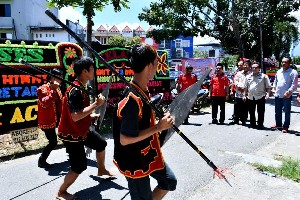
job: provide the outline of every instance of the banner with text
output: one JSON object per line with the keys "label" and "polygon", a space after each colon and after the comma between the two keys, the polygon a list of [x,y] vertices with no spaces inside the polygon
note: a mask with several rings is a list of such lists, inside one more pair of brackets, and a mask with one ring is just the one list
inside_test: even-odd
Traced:
{"label": "banner with text", "polygon": [[[28,128],[37,126],[37,96],[36,89],[43,84],[46,79],[47,75],[39,72],[32,68],[19,63],[19,59],[21,58],[36,66],[40,67],[48,71],[54,68],[60,68],[64,73],[64,78],[69,79],[74,76],[72,65],[71,66],[73,59],[83,54],[81,47],[73,43],[64,43],[40,41],[32,41],[6,40],[0,39],[0,68],[1,72],[0,79],[0,134],[3,134],[8,131]],[[15,70],[10,68],[5,66],[9,66],[15,68]]]}
{"label": "banner with text", "polygon": [[[92,48],[95,49],[104,60],[114,67],[119,74],[125,77],[128,82],[132,79],[134,73],[129,64],[128,59],[129,49],[124,47],[114,47],[110,46],[102,45],[98,43],[92,43]],[[148,86],[150,94],[154,95],[158,93],[164,93],[163,101],[171,101],[170,86],[170,73],[168,64],[168,51],[163,51],[157,50],[158,54],[158,67],[154,79],[150,81]],[[104,89],[109,81],[110,77],[112,73],[104,64],[95,59],[96,67],[96,79],[97,91],[100,92]],[[127,85],[116,76],[114,76],[111,83],[108,101],[111,103],[117,103],[121,97],[121,93]]]}

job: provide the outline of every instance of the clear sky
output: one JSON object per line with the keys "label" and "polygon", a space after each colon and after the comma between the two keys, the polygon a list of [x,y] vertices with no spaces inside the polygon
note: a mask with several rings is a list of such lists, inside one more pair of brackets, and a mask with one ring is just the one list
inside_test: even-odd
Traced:
{"label": "clear sky", "polygon": [[[156,0],[130,0],[128,5],[131,9],[124,9],[120,12],[115,13],[112,5],[106,6],[102,12],[96,11],[96,15],[93,19],[94,25],[93,29],[96,30],[102,24],[106,29],[112,27],[110,26],[116,25],[120,31],[127,25],[132,29],[136,29],[140,25],[146,32],[150,26],[146,21],[140,21],[137,14],[142,13],[142,8],[147,7],[149,8],[150,3]],[[78,8],[74,9],[70,7],[60,9],[60,20],[65,23],[66,19],[68,19],[74,22],[78,20],[81,25],[86,26],[86,20],[82,13],[82,9]],[[213,42],[216,41],[214,38],[206,37],[202,38],[198,37],[194,37],[194,44]]]}
{"label": "clear sky", "polygon": [[[149,27],[148,23],[144,21],[139,21],[138,14],[142,12],[142,8],[149,7],[151,0],[130,0],[129,4],[128,2],[129,9],[122,8],[121,12],[115,13],[112,5],[106,6],[102,12],[96,10],[96,15],[93,19],[95,26],[92,28],[97,29],[102,24],[106,29],[108,24],[109,28],[110,27],[115,24],[118,28],[123,29],[127,24],[131,28],[137,28],[139,24],[146,31]],[[78,18],[81,25],[86,26],[86,20],[82,14],[82,9],[76,8],[77,9],[67,8],[63,8],[60,13],[60,17],[65,23],[65,19],[69,19],[75,22]]]}
{"label": "clear sky", "polygon": [[[122,9],[122,12],[115,13],[112,5],[106,6],[102,12],[96,11],[96,15],[93,19],[95,25],[94,25],[93,29],[96,30],[101,24],[106,28],[110,28],[111,26],[116,25],[120,31],[127,25],[132,29],[136,28],[140,25],[146,32],[150,26],[144,21],[139,21],[138,14],[142,12],[142,8],[149,7],[151,1],[152,2],[156,0],[130,0],[128,5],[131,9]],[[74,22],[78,20],[81,25],[86,26],[86,20],[82,13],[82,9],[77,8],[73,9],[71,6],[66,8],[62,8],[60,12],[60,18],[65,24],[65,20],[68,19]],[[194,37],[194,44],[207,43],[216,41],[215,39],[208,37]],[[294,50],[294,56],[300,56],[300,43]],[[300,11],[293,13],[298,19],[300,24]],[[300,31],[300,26],[299,29]]]}

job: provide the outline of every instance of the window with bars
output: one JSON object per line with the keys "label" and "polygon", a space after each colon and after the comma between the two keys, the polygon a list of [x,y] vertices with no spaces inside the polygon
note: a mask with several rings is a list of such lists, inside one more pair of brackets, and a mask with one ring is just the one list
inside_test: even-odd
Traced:
{"label": "window with bars", "polygon": [[175,48],[181,48],[182,46],[182,40],[180,39],[176,39],[175,44]]}
{"label": "window with bars", "polygon": [[190,47],[190,40],[182,40],[182,47]]}
{"label": "window with bars", "polygon": [[176,58],[182,58],[183,56],[183,49],[176,49]]}

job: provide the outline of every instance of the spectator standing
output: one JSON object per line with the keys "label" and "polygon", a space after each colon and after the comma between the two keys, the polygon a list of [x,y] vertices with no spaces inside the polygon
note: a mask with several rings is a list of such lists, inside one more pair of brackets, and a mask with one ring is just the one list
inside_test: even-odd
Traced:
{"label": "spectator standing", "polygon": [[[283,57],[282,60],[282,68],[277,71],[273,85],[275,92],[274,97],[275,95],[275,120],[276,124],[271,127],[277,129],[282,129],[282,133],[287,133],[289,128],[290,122],[291,103],[292,97],[293,92],[297,90],[298,82],[298,75],[297,71],[291,68],[290,67],[291,62],[291,58],[287,57]],[[285,120],[282,127],[282,111],[284,108],[285,116]]]}
{"label": "spectator standing", "polygon": [[248,75],[250,73],[251,61],[249,60],[244,61],[243,70],[238,72],[235,76],[234,79],[234,84],[236,88],[235,96],[234,113],[234,120],[229,124],[239,124],[239,121],[241,121],[243,126],[244,124],[245,126],[248,115],[248,104],[247,106],[248,100],[244,101],[244,92],[246,81],[246,75]]}
{"label": "spectator standing", "polygon": [[218,122],[217,118],[218,110],[219,105],[220,107],[220,113],[219,122],[220,124],[224,124],[225,116],[225,100],[228,100],[229,96],[229,80],[227,76],[225,75],[223,70],[224,66],[222,63],[218,63],[216,67],[216,74],[215,74],[211,77],[209,93],[209,96],[212,102],[212,124],[217,124]]}
{"label": "spectator standing", "polygon": [[[56,128],[59,122],[60,117],[62,108],[62,94],[60,88],[61,80],[49,75],[48,74],[47,79],[48,82],[42,85],[37,89],[38,103],[38,127],[44,132],[47,139],[48,143],[43,150],[41,155],[38,160],[38,167],[43,168],[50,168],[54,166],[46,162],[46,160],[49,156],[51,152],[57,145],[57,141]],[[55,68],[50,71],[51,74],[63,78],[63,73],[59,68]]]}
{"label": "spectator standing", "polygon": [[[236,89],[236,85],[234,83],[234,79],[237,73],[242,71],[243,69],[244,62],[241,60],[239,61],[238,61],[237,65],[237,69],[234,73],[232,77],[232,85],[230,89],[230,94],[232,98],[235,98]],[[234,107],[232,117],[228,120],[234,120],[235,117],[234,116],[235,110],[237,106],[236,105],[236,101],[234,101]]]}
{"label": "spectator standing", "polygon": [[[193,84],[197,82],[197,77],[193,72],[193,67],[191,65],[187,65],[185,74],[180,74],[177,81],[177,91],[178,95],[180,93]],[[184,124],[189,124],[188,120],[189,116],[189,113],[188,115],[184,121],[183,125]]]}
{"label": "spectator standing", "polygon": [[271,88],[270,80],[269,80],[268,76],[260,72],[261,70],[260,64],[258,62],[254,62],[252,65],[252,73],[248,74],[246,77],[247,83],[246,81],[245,93],[244,98],[248,98],[249,100],[250,125],[251,126],[249,127],[256,128],[256,118],[255,113],[256,107],[257,105],[257,114],[258,118],[257,123],[257,128],[259,129],[263,129],[264,125],[265,103],[266,99],[268,99],[270,94]]}

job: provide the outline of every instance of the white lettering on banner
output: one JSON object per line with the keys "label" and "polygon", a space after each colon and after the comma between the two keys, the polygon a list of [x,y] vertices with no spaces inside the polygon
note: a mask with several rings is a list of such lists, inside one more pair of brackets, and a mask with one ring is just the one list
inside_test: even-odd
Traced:
{"label": "white lettering on banner", "polygon": [[38,129],[37,127],[33,127],[33,128],[26,129],[14,130],[10,132],[11,135],[14,142],[15,143],[37,139],[38,135]]}

